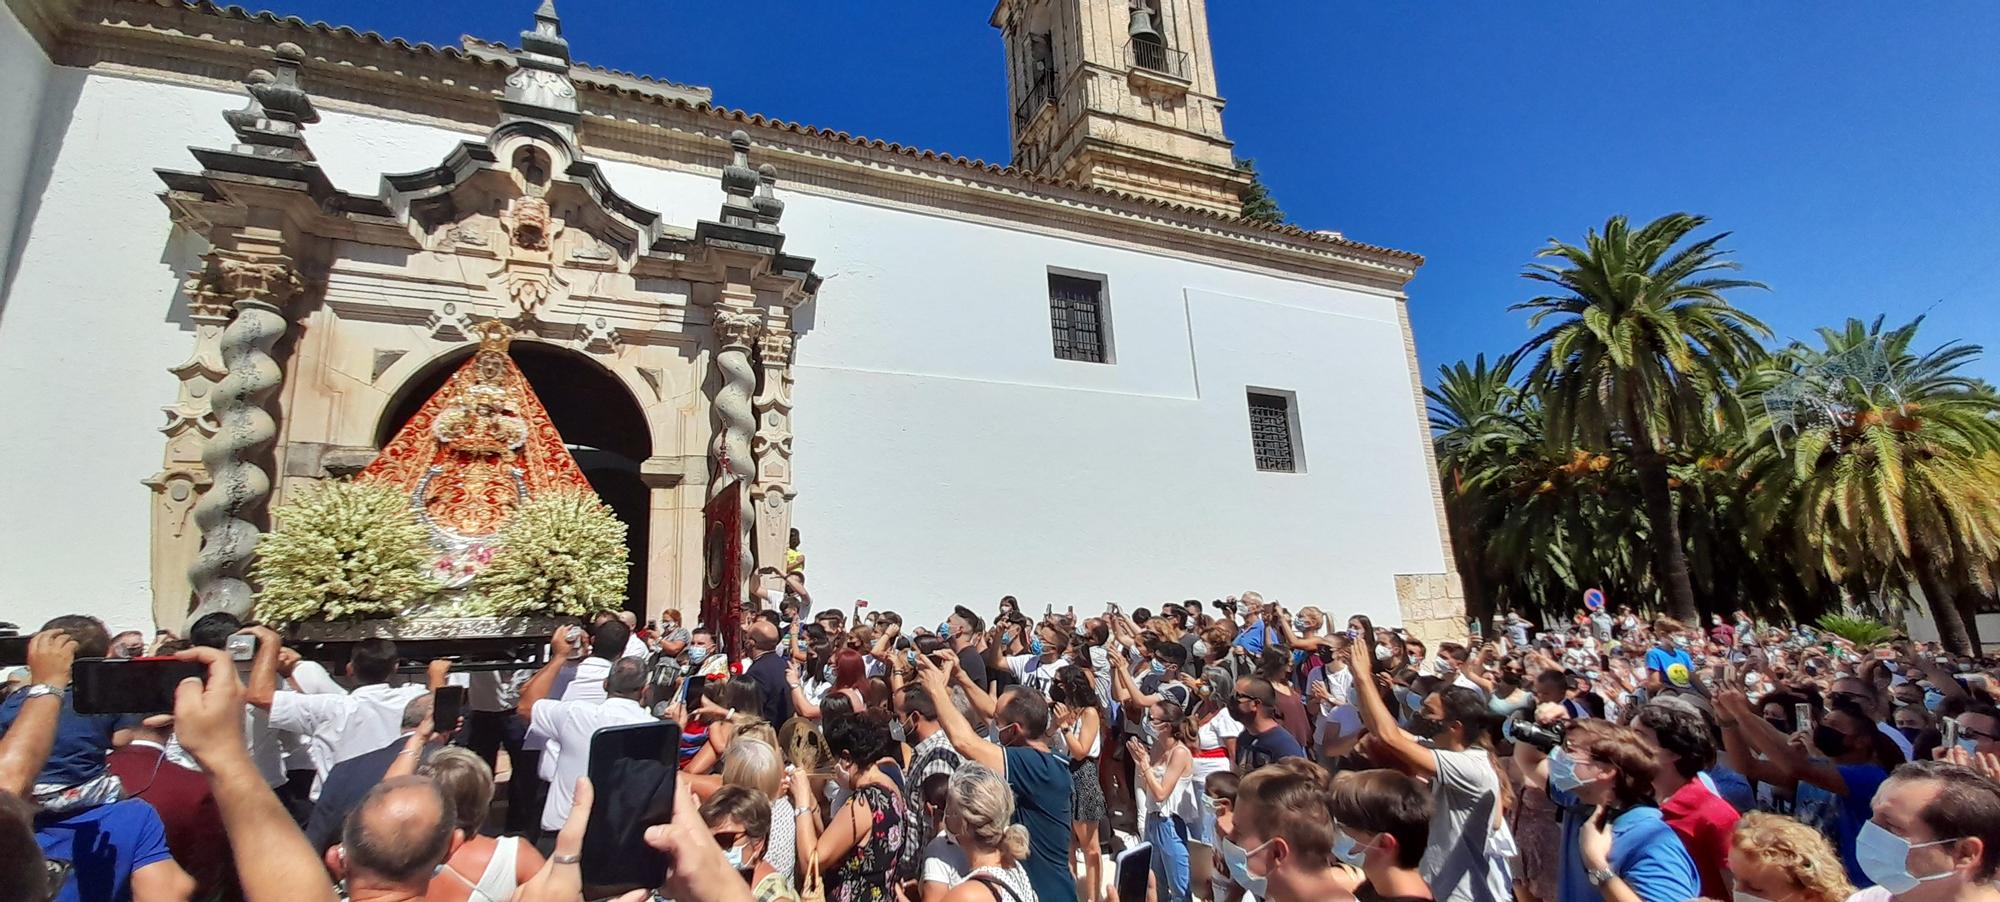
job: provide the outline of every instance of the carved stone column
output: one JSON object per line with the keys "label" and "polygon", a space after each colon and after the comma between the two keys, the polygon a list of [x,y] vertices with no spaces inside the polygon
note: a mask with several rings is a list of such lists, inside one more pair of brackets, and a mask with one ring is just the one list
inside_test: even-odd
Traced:
{"label": "carved stone column", "polygon": [[262,406],[282,381],[282,370],[270,351],[288,328],[282,307],[300,285],[288,257],[220,250],[213,254],[214,274],[236,314],[220,335],[218,348],[225,375],[214,387],[211,407],[217,430],[204,444],[201,460],[213,483],[194,508],[194,519],[201,532],[201,551],[188,573],[199,601],[195,616],[221,610],[246,618],[252,609],[253,591],[246,578],[260,532],[254,520],[270,496],[271,477],[256,461],[276,437],[276,421]]}
{"label": "carved stone column", "polygon": [[161,470],[142,482],[155,493],[151,508],[151,579],[155,624],[178,626],[188,613],[192,594],[188,573],[200,547],[200,535],[191,520],[192,507],[212,481],[202,461],[203,449],[217,431],[211,407],[215,387],[225,374],[219,347],[220,337],[233,311],[215,280],[215,257],[208,255],[209,267],[186,281],[184,289],[195,328],[195,346],[190,358],[170,370],[180,384],[176,403],[163,408],[168,421],[160,428],[166,439]]}
{"label": "carved stone column", "polygon": [[791,371],[793,335],[781,324],[773,324],[758,344],[763,381],[762,390],[754,401],[759,424],[752,448],[756,463],[756,553],[758,566],[785,569],[791,518],[791,503],[796,494],[792,484]]}
{"label": "carved stone column", "polygon": [[748,307],[725,304],[714,308],[713,323],[719,346],[715,364],[721,380],[714,401],[719,423],[711,457],[726,467],[711,480],[709,498],[716,497],[732,480],[744,484],[741,500],[742,546],[741,568],[746,577],[755,569],[750,534],[755,515],[753,492],[756,466],[752,445],[756,424],[752,407],[757,375],[749,355],[764,322],[761,313]]}

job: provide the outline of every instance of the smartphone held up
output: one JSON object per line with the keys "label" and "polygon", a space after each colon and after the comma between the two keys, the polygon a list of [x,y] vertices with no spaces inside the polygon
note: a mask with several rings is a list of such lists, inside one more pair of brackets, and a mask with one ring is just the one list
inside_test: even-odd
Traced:
{"label": "smartphone held up", "polygon": [[205,679],[208,671],[201,663],[168,657],[142,657],[138,658],[85,658],[76,660],[72,666],[73,705],[78,714],[160,714],[173,712],[176,689],[185,678]]}

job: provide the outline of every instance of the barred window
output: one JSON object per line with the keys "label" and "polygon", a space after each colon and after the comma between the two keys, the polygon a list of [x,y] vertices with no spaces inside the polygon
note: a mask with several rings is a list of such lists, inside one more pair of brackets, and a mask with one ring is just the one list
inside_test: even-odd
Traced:
{"label": "barred window", "polygon": [[1058,359],[1103,363],[1108,361],[1103,314],[1103,296],[1104,284],[1101,280],[1051,273],[1049,277],[1049,300],[1054,352]]}
{"label": "barred window", "polygon": [[1259,471],[1276,472],[1302,472],[1298,441],[1296,414],[1293,408],[1294,395],[1253,390],[1248,391],[1248,412],[1255,465]]}

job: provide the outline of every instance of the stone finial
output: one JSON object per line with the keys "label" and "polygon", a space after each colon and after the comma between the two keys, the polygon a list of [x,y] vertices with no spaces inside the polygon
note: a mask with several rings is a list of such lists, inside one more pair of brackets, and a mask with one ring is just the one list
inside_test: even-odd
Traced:
{"label": "stone finial", "polygon": [[576,89],[570,77],[571,60],[569,43],[561,34],[561,25],[552,0],[543,0],[535,15],[535,26],[520,35],[522,49],[515,56],[515,70],[507,77],[500,106],[511,117],[555,124],[569,137],[573,138],[573,128],[580,118]]}
{"label": "stone finial", "polygon": [[521,33],[523,52],[561,61],[566,67],[571,60],[569,44],[562,35],[560,21],[553,0],[543,0],[535,15],[536,25],[531,29]]}
{"label": "stone finial", "polygon": [[722,206],[720,219],[725,224],[743,227],[758,227],[759,212],[753,201],[759,185],[758,172],[750,167],[748,157],[751,141],[746,132],[737,129],[729,135],[733,159],[722,169],[721,182],[726,196]]}
{"label": "stone finial", "polygon": [[777,178],[776,167],[766,162],[757,168],[759,183],[757,192],[750,202],[754,210],[758,228],[776,232],[785,207],[785,203],[774,196],[774,189]]}
{"label": "stone finial", "polygon": [[313,159],[303,139],[304,126],[321,120],[310,97],[301,85],[300,75],[306,56],[302,48],[295,43],[285,42],[274,47],[270,68],[253,69],[243,80],[249,100],[243,109],[223,113],[224,117],[238,137],[238,150],[261,155],[303,160]]}

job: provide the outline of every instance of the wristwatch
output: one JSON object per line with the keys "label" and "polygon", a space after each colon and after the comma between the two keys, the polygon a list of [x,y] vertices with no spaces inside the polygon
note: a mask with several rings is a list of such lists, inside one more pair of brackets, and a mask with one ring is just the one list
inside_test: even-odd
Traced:
{"label": "wristwatch", "polygon": [[63,688],[48,683],[36,683],[28,686],[20,692],[24,701],[46,696],[53,696],[60,697],[65,692]]}
{"label": "wristwatch", "polygon": [[1611,880],[1617,877],[1616,873],[1609,869],[1596,869],[1587,871],[1587,879],[1592,887],[1600,887]]}

